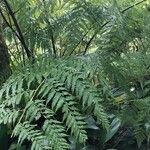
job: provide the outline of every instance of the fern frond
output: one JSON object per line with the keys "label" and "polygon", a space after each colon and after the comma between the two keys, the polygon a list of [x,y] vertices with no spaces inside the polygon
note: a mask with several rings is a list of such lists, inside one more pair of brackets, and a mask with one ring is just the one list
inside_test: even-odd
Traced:
{"label": "fern frond", "polygon": [[136,126],[134,129],[134,135],[136,139],[139,149],[140,148],[143,142],[146,138],[145,131],[143,130],[144,129],[139,126]]}
{"label": "fern frond", "polygon": [[[87,137],[85,129],[85,123],[84,118],[80,112],[77,107],[77,103],[76,103],[74,98],[67,90],[62,83],[61,83],[55,79],[50,78],[52,79],[46,81],[48,85],[54,85],[52,86],[48,86],[47,88],[44,88],[45,90],[43,94],[44,96],[47,94],[48,94],[47,96],[48,100],[46,102],[47,104],[51,102],[51,104],[52,108],[55,112],[61,108],[63,113],[64,113],[63,119],[68,127],[69,130],[71,127],[71,133],[75,135],[77,139],[79,139],[80,142],[83,143],[86,141]],[[42,90],[44,85],[44,84],[41,88]],[[41,89],[40,92],[41,94]]]}
{"label": "fern frond", "polygon": [[32,144],[31,149],[34,150],[52,149],[48,140],[40,130],[35,129],[36,125],[32,125],[28,122],[24,122],[23,124],[21,123],[19,124],[14,128],[12,136],[19,136],[18,141],[19,144],[22,144],[25,139],[27,139],[32,142]]}
{"label": "fern frond", "polygon": [[[86,117],[85,112],[88,108],[90,110],[90,114],[96,117],[99,122],[104,128],[108,130],[109,126],[108,118],[103,108],[102,104],[102,100],[95,87],[87,81],[82,73],[80,68],[74,69],[72,71],[71,67],[67,67],[67,63],[65,61],[60,65],[59,60],[51,64],[51,63],[44,61],[41,64],[40,61],[31,66],[29,66],[21,71],[17,72],[5,83],[3,87],[0,91],[0,115],[1,123],[11,124],[15,127],[12,135],[19,136],[19,143],[22,144],[24,140],[29,140],[32,144],[31,149],[39,150],[43,148],[47,149],[64,150],[69,148],[68,141],[69,136],[73,136],[76,141],[76,143],[85,144],[88,138],[86,127]],[[54,67],[56,63],[58,66]],[[37,123],[37,125],[32,125]]]}
{"label": "fern frond", "polygon": [[103,127],[107,129],[108,130],[109,128],[109,124],[108,117],[103,108],[101,104],[102,100],[96,89],[90,84],[82,77],[77,77],[77,75],[75,74],[73,74],[69,71],[62,71],[59,75],[60,80],[65,83],[66,89],[67,87],[69,91],[70,89],[73,95],[74,93],[76,97],[82,102],[82,106],[84,107],[86,106],[90,107],[94,106],[94,110],[93,111],[97,118],[100,123],[102,123]]}
{"label": "fern frond", "polygon": [[1,123],[6,124],[13,124],[14,125],[17,121],[17,120],[19,117],[19,110],[14,110],[16,109],[11,110],[8,108],[4,108],[4,105],[0,105],[0,124],[3,124]]}
{"label": "fern frond", "polygon": [[69,144],[68,146],[66,139],[67,135],[65,133],[65,129],[61,124],[61,123],[55,120],[49,120],[51,121],[46,120],[44,123],[42,128],[45,134],[46,136],[47,134],[47,140],[48,138],[51,142],[52,148],[54,149],[61,150],[65,150],[69,148]]}

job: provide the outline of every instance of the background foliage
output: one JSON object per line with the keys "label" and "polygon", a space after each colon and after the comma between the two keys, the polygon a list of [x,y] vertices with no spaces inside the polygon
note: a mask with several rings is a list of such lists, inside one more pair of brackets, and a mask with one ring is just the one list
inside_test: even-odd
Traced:
{"label": "background foliage", "polygon": [[[84,150],[97,149],[139,149],[150,149],[150,124],[149,119],[150,111],[149,107],[150,99],[150,34],[150,2],[147,0],[140,1],[130,0],[109,0],[107,1],[91,0],[16,0],[12,1],[2,0],[0,3],[0,14],[3,21],[1,22],[3,34],[8,47],[11,60],[12,75],[3,85],[0,91],[0,118],[1,128],[6,128],[0,136],[5,142],[9,140],[8,144],[10,150],[15,149],[51,149],[55,150],[70,149]],[[4,139],[5,135],[12,138]]]}

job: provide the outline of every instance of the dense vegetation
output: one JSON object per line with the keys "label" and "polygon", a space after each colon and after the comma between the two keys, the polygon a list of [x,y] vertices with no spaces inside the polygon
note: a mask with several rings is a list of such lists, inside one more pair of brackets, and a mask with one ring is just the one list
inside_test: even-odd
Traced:
{"label": "dense vegetation", "polygon": [[146,150],[150,149],[150,63],[150,0],[62,0],[1,0],[0,3],[0,103],[0,149],[9,150],[77,150],[106,150],[110,149],[125,150]]}

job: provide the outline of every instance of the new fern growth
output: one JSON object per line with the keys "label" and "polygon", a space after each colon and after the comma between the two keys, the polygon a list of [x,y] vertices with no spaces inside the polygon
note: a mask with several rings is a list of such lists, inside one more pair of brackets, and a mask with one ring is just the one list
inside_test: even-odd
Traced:
{"label": "new fern growth", "polygon": [[81,144],[85,144],[88,138],[86,128],[86,117],[85,112],[88,110],[90,114],[94,116],[99,123],[107,130],[109,129],[109,124],[107,115],[104,110],[102,104],[102,100],[98,92],[92,84],[87,80],[83,77],[81,71],[80,73],[75,69],[67,67],[61,65],[56,67],[56,65],[43,62],[45,63],[37,63],[33,66],[26,68],[21,71],[14,73],[10,79],[6,82],[0,92],[0,123],[11,125],[13,128],[12,137],[17,135],[18,139],[18,143],[21,144],[27,140],[31,142],[31,149],[36,150],[50,149],[55,150],[62,150],[69,149],[69,137],[73,136],[76,140],[76,142]]}

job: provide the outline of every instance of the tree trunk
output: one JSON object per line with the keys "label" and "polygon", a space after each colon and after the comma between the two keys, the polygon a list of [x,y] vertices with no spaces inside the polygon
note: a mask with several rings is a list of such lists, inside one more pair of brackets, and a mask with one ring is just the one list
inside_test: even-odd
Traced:
{"label": "tree trunk", "polygon": [[11,75],[11,71],[9,58],[8,49],[4,40],[2,36],[2,34],[0,31],[0,85]]}
{"label": "tree trunk", "polygon": [[[0,19],[0,89],[1,87],[3,82],[7,81],[6,80],[11,74],[10,62],[9,58],[8,49],[6,44],[3,38],[2,29],[2,22]],[[9,148],[10,142],[9,143],[10,137],[8,134],[8,129],[6,125],[0,124],[0,149],[1,149],[5,150]]]}

